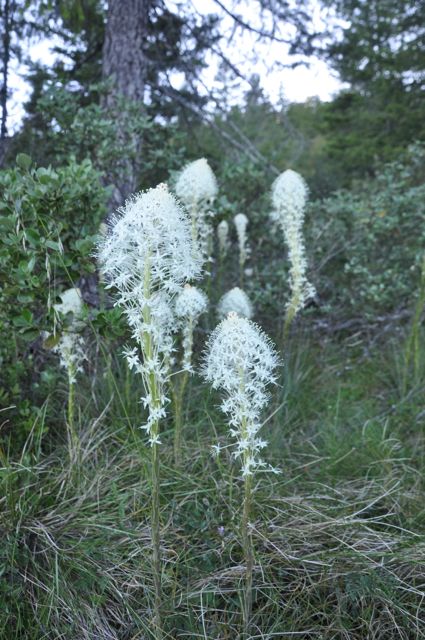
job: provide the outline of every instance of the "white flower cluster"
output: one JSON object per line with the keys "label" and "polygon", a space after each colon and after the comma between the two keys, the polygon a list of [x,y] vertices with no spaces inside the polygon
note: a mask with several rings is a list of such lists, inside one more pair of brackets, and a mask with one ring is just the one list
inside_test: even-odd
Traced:
{"label": "white flower cluster", "polygon": [[[163,388],[168,372],[169,357],[172,349],[172,332],[175,328],[175,320],[171,300],[181,289],[186,280],[198,277],[201,271],[201,257],[191,238],[190,221],[164,184],[130,198],[113,220],[110,233],[99,241],[98,256],[102,271],[108,283],[108,288],[114,288],[117,292],[116,304],[122,307],[138,344],[143,354],[143,361],[139,360],[138,348],[125,351],[129,366],[143,376],[146,394],[142,401],[149,410],[149,418],[145,429],[151,437],[151,445],[159,441],[151,433],[152,428],[165,414],[166,399]],[[159,395],[150,388],[152,375],[160,387]]]}
{"label": "white flower cluster", "polygon": [[215,214],[212,206],[218,190],[215,176],[206,159],[202,158],[187,165],[180,174],[177,180],[175,188],[176,194],[179,199],[186,207],[191,217],[192,225],[192,232],[193,240],[199,244],[204,261],[211,260],[212,244],[212,237],[213,229],[211,221]]}
{"label": "white flower cluster", "polygon": [[234,312],[239,316],[251,319],[253,315],[253,308],[248,296],[243,290],[238,287],[235,287],[223,295],[218,304],[218,314],[220,319],[224,319],[229,313]]}
{"label": "white flower cluster", "polygon": [[290,275],[291,299],[287,305],[288,310],[294,315],[303,308],[307,299],[315,295],[315,290],[313,285],[309,283],[306,277],[307,264],[305,256],[305,251],[302,233],[302,228],[308,191],[306,183],[298,173],[292,170],[286,170],[275,181],[272,188],[272,198],[277,218],[283,231],[289,254],[289,259],[291,264]]}
{"label": "white flower cluster", "polygon": [[246,261],[249,255],[250,251],[249,247],[247,243],[247,235],[246,231],[249,221],[247,216],[242,213],[238,213],[234,218],[234,222],[236,230],[238,240],[239,250],[239,260],[240,268],[243,270]]}
{"label": "white flower cluster", "polygon": [[222,220],[217,226],[217,233],[219,249],[220,255],[223,259],[227,254],[229,247],[229,225],[226,220]]}
{"label": "white flower cluster", "polygon": [[71,288],[60,294],[61,302],[53,306],[55,311],[58,315],[61,322],[65,319],[69,320],[68,314],[72,314],[71,320],[63,329],[58,343],[52,350],[60,355],[60,365],[66,369],[68,374],[69,384],[75,384],[77,374],[83,370],[82,364],[86,357],[83,337],[79,332],[82,326],[81,320],[81,316],[83,308],[83,303],[80,290],[77,288]]}
{"label": "white flower cluster", "polygon": [[196,325],[201,314],[207,310],[208,306],[208,298],[202,291],[193,286],[186,284],[184,288],[176,298],[175,305],[175,309],[176,315],[182,325],[183,345],[183,369],[190,372],[192,371],[193,332]]}
{"label": "white flower cluster", "polygon": [[207,348],[202,376],[216,389],[220,389],[227,394],[220,408],[230,417],[230,434],[236,441],[235,458],[242,458],[242,470],[243,476],[251,475],[255,470],[266,466],[259,456],[259,452],[268,444],[258,435],[261,428],[260,415],[270,396],[266,390],[268,385],[276,381],[275,370],[279,363],[274,347],[258,326],[245,318],[240,318],[235,314],[231,314],[222,321],[211,335]]}

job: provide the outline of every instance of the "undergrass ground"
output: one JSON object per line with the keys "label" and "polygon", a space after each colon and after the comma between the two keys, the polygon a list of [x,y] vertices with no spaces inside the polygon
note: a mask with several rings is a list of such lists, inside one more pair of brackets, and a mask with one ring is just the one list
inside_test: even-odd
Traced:
{"label": "undergrass ground", "polygon": [[[280,475],[260,474],[256,479],[252,528],[255,551],[253,614],[250,638],[278,638],[378,640],[425,638],[425,502],[424,375],[402,387],[403,342],[400,335],[368,345],[365,339],[339,335],[328,338],[298,329],[292,340],[264,429],[268,461],[281,469]],[[99,361],[97,374],[79,381],[78,397],[81,466],[69,464],[64,408],[47,432],[36,423],[19,458],[1,450],[0,555],[0,637],[6,640],[79,639],[137,640],[152,637],[153,580],[151,571],[149,453],[139,426],[143,420],[136,378],[130,378],[119,355]],[[185,419],[183,465],[178,471],[173,466],[172,421],[163,429],[161,506],[165,637],[233,640],[240,636],[244,568],[240,534],[241,484],[238,467],[225,448],[218,458],[211,456],[211,446],[217,442],[227,445],[227,427],[217,407],[218,399],[195,375],[191,382]],[[65,382],[58,392],[66,403]]]}

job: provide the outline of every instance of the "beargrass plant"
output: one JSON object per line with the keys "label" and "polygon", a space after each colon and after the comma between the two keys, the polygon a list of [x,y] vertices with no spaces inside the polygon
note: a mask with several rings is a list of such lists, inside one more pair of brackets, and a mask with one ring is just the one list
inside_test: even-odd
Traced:
{"label": "beargrass plant", "polygon": [[227,254],[230,245],[229,240],[229,225],[226,220],[222,220],[217,226],[217,234],[219,253],[220,260],[223,261]]}
{"label": "beargrass plant", "polygon": [[245,265],[250,252],[247,240],[247,228],[249,221],[247,215],[240,213],[234,217],[234,225],[235,225],[238,242],[239,254],[239,286],[243,289],[244,279],[244,275]]}
{"label": "beargrass plant", "polygon": [[70,288],[60,295],[61,303],[55,304],[54,309],[63,327],[58,340],[53,350],[59,354],[61,366],[66,370],[68,379],[67,422],[69,455],[71,460],[78,459],[79,442],[75,421],[75,388],[77,381],[77,375],[83,371],[82,365],[86,357],[83,337],[80,332],[82,327],[81,318],[83,307],[81,292],[78,288]]}
{"label": "beargrass plant", "polygon": [[181,359],[177,364],[178,370],[172,375],[172,389],[174,412],[174,457],[176,466],[179,467],[181,462],[181,444],[183,424],[183,403],[186,389],[190,374],[194,372],[192,362],[194,331],[201,315],[207,311],[208,305],[208,298],[202,291],[193,286],[186,284],[182,291],[177,296],[175,302],[175,314],[181,330],[182,338],[182,352]]}
{"label": "beargrass plant", "polygon": [[141,376],[144,392],[141,400],[148,412],[146,423],[140,427],[147,432],[151,449],[151,475],[152,487],[151,524],[153,553],[152,558],[154,589],[154,635],[158,640],[163,637],[160,532],[160,425],[166,414],[167,397],[166,390],[170,372],[170,358],[173,346],[172,332],[176,328],[172,302],[187,280],[199,277],[201,270],[201,257],[192,239],[190,222],[185,213],[164,184],[130,198],[112,221],[110,232],[99,242],[98,255],[102,270],[109,283],[108,287],[116,290],[116,304],[122,308],[132,332],[132,337],[137,346],[124,350],[129,367]]}
{"label": "beargrass plant", "polygon": [[212,258],[212,249],[213,227],[212,223],[215,213],[213,206],[218,190],[216,178],[206,159],[202,158],[188,164],[179,175],[175,187],[176,195],[186,208],[190,216],[193,242],[198,245],[205,263],[210,262]]}
{"label": "beargrass plant", "polygon": [[[276,382],[275,373],[278,363],[278,357],[272,344],[258,326],[247,319],[239,317],[236,313],[231,313],[218,326],[212,334],[207,347],[203,371],[204,378],[216,389],[222,390],[226,396],[221,405],[222,411],[229,417],[230,435],[236,441],[233,452],[234,457],[241,461],[242,473],[244,484],[243,506],[241,522],[242,545],[245,558],[245,586],[243,602],[243,620],[244,632],[248,637],[251,617],[254,556],[251,529],[251,500],[255,473],[269,466],[260,458],[260,452],[268,443],[258,435],[262,425],[260,421],[261,410],[268,404],[269,396],[266,390],[268,385]],[[220,446],[216,446],[217,454]]]}
{"label": "beargrass plant", "polygon": [[308,193],[308,189],[303,177],[293,170],[288,170],[279,175],[272,187],[272,198],[275,211],[272,218],[278,220],[284,235],[285,242],[288,248],[288,254],[290,263],[289,280],[291,294],[290,299],[286,306],[286,311],[283,326],[283,342],[286,342],[291,324],[298,313],[305,305],[307,300],[315,295],[315,290],[306,277],[307,264],[302,230]]}

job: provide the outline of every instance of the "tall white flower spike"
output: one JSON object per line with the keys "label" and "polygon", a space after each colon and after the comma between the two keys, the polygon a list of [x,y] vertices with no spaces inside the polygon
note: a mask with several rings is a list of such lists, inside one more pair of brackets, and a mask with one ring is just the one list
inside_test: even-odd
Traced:
{"label": "tall white flower spike", "polygon": [[234,218],[234,222],[236,230],[238,240],[239,252],[239,261],[240,285],[243,286],[243,281],[244,269],[246,261],[249,255],[250,251],[247,241],[247,228],[249,221],[247,216],[242,213],[238,213]]}
{"label": "tall white flower spike", "polygon": [[217,233],[219,249],[220,257],[223,258],[226,256],[229,248],[229,225],[226,220],[222,220],[217,226]]}
{"label": "tall white flower spike", "polygon": [[213,229],[211,221],[215,214],[212,208],[213,203],[218,191],[217,182],[215,176],[206,159],[203,158],[190,163],[183,169],[178,178],[175,187],[176,194],[179,199],[185,206],[190,214],[192,225],[192,237],[194,241],[199,244],[203,258],[205,262],[211,260],[212,244],[212,237]]}
{"label": "tall white flower spike", "polygon": [[305,305],[308,298],[314,296],[315,292],[313,285],[309,283],[306,276],[307,264],[302,233],[302,228],[308,192],[307,186],[303,178],[296,172],[292,170],[287,170],[276,179],[272,187],[272,199],[275,210],[274,215],[281,226],[288,249],[289,259],[291,264],[289,278],[290,278],[291,298],[287,304],[287,312],[285,322],[285,333],[290,323],[295,316]]}
{"label": "tall white flower spike", "polygon": [[53,305],[54,310],[59,317],[61,322],[67,318],[68,314],[73,314],[70,323],[64,327],[57,344],[52,350],[59,354],[60,360],[60,365],[67,370],[70,385],[75,384],[78,373],[82,372],[82,367],[83,361],[87,359],[85,352],[83,336],[79,332],[82,326],[81,320],[81,316],[83,309],[83,302],[80,289],[76,288],[70,288],[60,294],[61,302]]}
{"label": "tall white flower spike", "polygon": [[218,304],[218,314],[220,319],[224,319],[229,313],[234,312],[239,316],[251,319],[253,315],[253,308],[248,296],[243,290],[238,287],[235,287],[223,295]]}
{"label": "tall white flower spike", "polygon": [[[134,350],[126,351],[127,361],[144,377],[146,393],[142,401],[149,409],[149,418],[145,427],[153,446],[157,441],[158,420],[165,416],[166,399],[163,387],[167,377],[169,357],[172,347],[171,333],[174,329],[174,316],[171,299],[179,293],[186,280],[198,277],[201,271],[201,258],[192,240],[190,222],[185,213],[164,184],[130,198],[113,220],[109,234],[99,241],[98,256],[102,271],[109,286],[117,291],[116,304],[122,307],[133,332],[133,337],[143,352],[143,360],[139,360]],[[149,387],[155,378],[157,388],[153,390]]]}
{"label": "tall white flower spike", "polygon": [[177,297],[175,303],[175,309],[176,315],[182,326],[183,342],[183,369],[192,372],[193,332],[199,319],[200,315],[206,311],[208,307],[208,298],[202,291],[193,286],[186,284],[184,288]]}
{"label": "tall white flower spike", "polygon": [[258,454],[268,443],[258,436],[261,426],[260,416],[269,399],[267,386],[276,382],[275,372],[279,362],[276,352],[271,342],[256,324],[245,318],[242,318],[231,312],[228,317],[219,324],[212,334],[207,346],[202,376],[216,389],[222,390],[226,396],[221,405],[223,412],[229,416],[230,434],[236,441],[234,453],[235,458],[242,458],[242,476],[252,475],[257,468],[266,466]]}

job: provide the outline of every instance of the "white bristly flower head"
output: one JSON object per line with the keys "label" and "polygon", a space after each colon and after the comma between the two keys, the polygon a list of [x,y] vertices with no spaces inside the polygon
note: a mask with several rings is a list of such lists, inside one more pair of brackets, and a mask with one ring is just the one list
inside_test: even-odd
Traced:
{"label": "white bristly flower head", "polygon": [[175,307],[176,314],[179,319],[189,319],[196,321],[202,313],[206,312],[208,305],[208,298],[202,291],[195,287],[188,284],[186,284],[183,289],[176,298]]}
{"label": "white bristly flower head", "polygon": [[202,158],[188,164],[180,174],[177,180],[175,189],[177,197],[190,209],[194,204],[198,207],[207,205],[211,206],[218,192],[217,182],[214,174],[206,159]]}
{"label": "white bristly flower head", "polygon": [[253,315],[253,308],[248,296],[243,290],[238,287],[235,287],[223,295],[218,304],[218,314],[220,319],[224,319],[229,313],[234,312],[239,316],[244,318],[251,319]]}
{"label": "white bristly flower head", "polygon": [[[173,297],[179,293],[186,280],[198,277],[201,272],[201,256],[192,239],[189,219],[165,184],[138,194],[129,199],[113,220],[109,234],[99,240],[98,256],[102,271],[109,286],[117,291],[116,304],[123,308],[135,339],[141,348],[144,356],[141,362],[134,350],[127,350],[126,355],[129,364],[147,380],[153,374],[158,383],[163,385],[168,374],[169,357],[172,349],[172,333],[175,323],[173,308]],[[165,415],[166,398],[162,390],[160,398],[153,399],[149,393],[141,400],[149,409],[149,420],[145,428],[150,436],[152,425]]]}
{"label": "white bristly flower head", "polygon": [[193,332],[199,319],[200,315],[206,311],[208,307],[208,298],[201,290],[187,284],[182,291],[177,297],[175,303],[175,311],[182,328],[183,342],[183,362],[182,360],[183,369],[192,372]]}
{"label": "white bristly flower head", "polygon": [[177,180],[175,188],[177,196],[187,209],[191,217],[191,226],[193,239],[199,246],[204,262],[211,262],[213,227],[211,221],[216,212],[211,208],[218,191],[216,178],[206,159],[202,158],[187,165],[180,174]]}
{"label": "white bristly flower head", "polygon": [[276,381],[275,373],[279,362],[278,357],[272,343],[255,323],[231,313],[213,332],[208,343],[202,372],[205,379],[212,384],[213,388],[222,390],[226,396],[221,405],[223,412],[229,416],[230,435],[237,440],[234,456],[242,459],[242,468],[243,476],[250,475],[258,468],[267,466],[260,458],[258,453],[268,444],[258,436],[261,427],[260,416],[269,399],[266,387]]}
{"label": "white bristly flower head", "polygon": [[290,275],[291,298],[287,305],[287,309],[293,317],[305,306],[306,300],[315,295],[315,289],[308,281],[306,276],[307,264],[302,233],[302,227],[304,220],[305,209],[308,193],[308,188],[303,178],[295,171],[287,170],[276,179],[272,187],[272,198],[275,209],[273,216],[279,223],[282,229],[286,243],[288,247],[289,260],[291,264]]}
{"label": "white bristly flower head", "polygon": [[282,225],[293,225],[301,227],[304,219],[304,215],[308,194],[308,188],[306,183],[300,174],[292,170],[287,170],[280,174],[273,184],[272,189],[272,199],[274,207]]}
{"label": "white bristly flower head", "polygon": [[116,288],[120,295],[118,304],[133,306],[134,301],[140,306],[140,296],[145,297],[146,278],[148,275],[150,291],[160,289],[172,294],[178,292],[186,280],[199,277],[201,269],[200,258],[191,239],[190,224],[184,212],[164,183],[129,199],[113,220],[110,233],[98,243],[98,255],[102,270],[107,278],[110,286]]}
{"label": "white bristly flower head", "polygon": [[219,248],[219,250],[221,257],[226,257],[229,246],[229,225],[226,220],[222,220],[217,227],[217,233]]}

